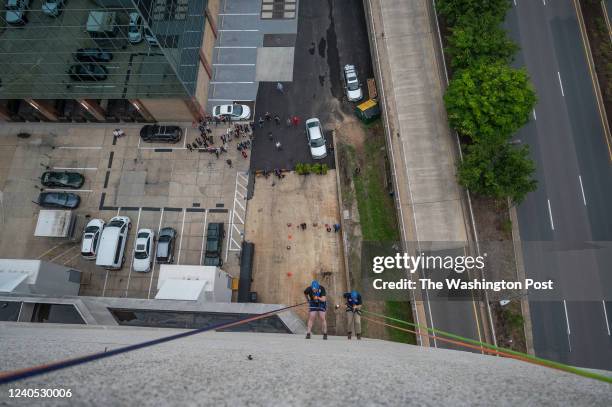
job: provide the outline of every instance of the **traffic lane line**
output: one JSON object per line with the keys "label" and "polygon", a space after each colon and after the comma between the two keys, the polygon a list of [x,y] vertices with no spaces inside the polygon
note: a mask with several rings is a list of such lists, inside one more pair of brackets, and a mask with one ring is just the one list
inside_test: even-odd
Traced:
{"label": "traffic lane line", "polygon": [[585,196],[585,192],[583,186],[581,175],[578,176],[581,191],[583,200],[584,206],[587,206],[586,198]]}
{"label": "traffic lane line", "polygon": [[554,232],[555,229],[554,224],[551,207],[550,200],[551,199],[547,199],[547,203],[549,215],[550,222],[551,228]]}

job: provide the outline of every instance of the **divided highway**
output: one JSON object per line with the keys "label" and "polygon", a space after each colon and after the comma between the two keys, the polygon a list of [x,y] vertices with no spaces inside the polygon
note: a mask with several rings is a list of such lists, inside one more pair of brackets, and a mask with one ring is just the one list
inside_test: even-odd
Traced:
{"label": "divided highway", "polygon": [[[572,251],[570,259],[567,251],[543,251],[529,246],[529,241],[547,241],[581,246],[590,241],[612,241],[612,141],[606,137],[595,94],[574,0],[516,0],[505,22],[510,35],[522,48],[515,65],[527,67],[539,99],[530,122],[516,135],[516,139],[529,144],[537,167],[538,190],[529,195],[523,204],[518,208],[519,226],[524,251],[525,271],[528,278],[543,279],[554,278],[559,269],[573,267],[574,272],[565,274],[564,281],[557,281],[562,290],[567,290],[584,280],[597,281],[603,292],[612,293],[612,259],[585,251]],[[530,300],[530,306],[536,355],[574,365],[612,370],[612,337],[609,332],[612,321],[612,302],[598,301],[561,300],[542,302]]]}

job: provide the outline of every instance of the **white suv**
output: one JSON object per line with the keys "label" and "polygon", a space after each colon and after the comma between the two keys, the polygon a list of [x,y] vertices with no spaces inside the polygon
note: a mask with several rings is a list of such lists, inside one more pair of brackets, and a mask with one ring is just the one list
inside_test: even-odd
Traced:
{"label": "white suv", "polygon": [[306,127],[306,132],[311,155],[313,159],[322,159],[327,156],[326,143],[320,121],[316,118],[311,118],[305,121]]}
{"label": "white suv", "polygon": [[93,219],[89,221],[84,230],[83,235],[81,246],[81,254],[85,259],[90,260],[95,260],[98,249],[100,243],[101,237],[105,222],[100,219]]}

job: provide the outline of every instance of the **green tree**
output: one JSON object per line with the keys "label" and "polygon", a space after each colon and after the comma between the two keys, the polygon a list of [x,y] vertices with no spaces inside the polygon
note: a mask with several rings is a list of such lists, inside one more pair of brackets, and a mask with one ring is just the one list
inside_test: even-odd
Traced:
{"label": "green tree", "polygon": [[458,178],[460,184],[477,194],[492,197],[497,199],[510,198],[513,203],[517,204],[523,201],[527,193],[535,190],[538,182],[532,178],[535,171],[535,164],[529,157],[529,149],[527,145],[516,148],[508,143],[498,144],[475,143],[467,147],[464,159],[459,166]]}
{"label": "green tree", "polygon": [[528,121],[530,113],[536,102],[535,93],[529,81],[527,72],[523,69],[515,69],[499,63],[490,65],[484,64],[464,69],[455,74],[450,83],[444,98],[450,125],[462,135],[467,136],[474,142],[482,141],[502,143]]}
{"label": "green tree", "polygon": [[506,32],[500,27],[498,21],[488,13],[479,17],[475,17],[470,15],[460,18],[458,24],[451,29],[451,35],[448,36],[448,46],[446,50],[451,59],[451,67],[457,70],[481,64],[491,64],[499,62],[507,64],[511,62],[515,53],[518,51],[519,47],[507,37]]}
{"label": "green tree", "polygon": [[438,0],[436,5],[439,14],[443,16],[448,24],[452,26],[463,16],[470,14],[478,17],[489,13],[499,24],[503,21],[507,12],[511,6],[510,0]]}

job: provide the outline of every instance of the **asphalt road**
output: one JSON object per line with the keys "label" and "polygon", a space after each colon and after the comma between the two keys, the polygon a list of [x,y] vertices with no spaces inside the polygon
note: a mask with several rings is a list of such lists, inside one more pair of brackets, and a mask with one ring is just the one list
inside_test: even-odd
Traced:
{"label": "asphalt road", "polygon": [[[576,11],[572,0],[560,0],[549,2],[519,0],[509,13],[506,23],[510,36],[522,46],[516,64],[527,67],[538,96],[538,103],[529,123],[515,137],[530,145],[531,153],[537,164],[538,188],[517,208],[527,277],[537,279],[553,278],[559,286],[559,297],[551,301],[536,301],[530,295],[530,305],[536,355],[579,366],[612,370],[611,304],[601,301],[605,293],[609,297],[612,292],[612,259],[609,252],[585,249],[585,242],[612,241],[612,214],[609,209],[612,198],[612,167],[608,147],[600,118],[579,28]],[[546,250],[542,244],[535,247],[531,242],[549,241],[562,250]]]}
{"label": "asphalt road", "polygon": [[[342,116],[352,114],[353,105],[346,101],[342,80],[342,65],[349,63],[356,64],[361,82],[365,83],[365,79],[372,76],[372,72],[365,19],[361,5],[348,0],[334,1],[318,0],[300,1],[298,17],[298,30],[295,48],[293,75],[293,83],[283,82],[284,91],[282,95],[276,88],[276,83],[261,82],[258,91],[254,118],[256,122],[268,112],[281,118],[281,126],[276,126],[273,121],[265,124],[263,129],[256,128],[251,163],[251,170],[282,168],[291,169],[298,163],[315,162],[310,155],[305,132],[304,121],[312,117],[319,118],[324,128],[328,146],[332,144],[331,130],[337,121],[342,121]],[[287,127],[285,123],[286,119],[295,116],[300,117],[300,124],[296,127]],[[333,155],[329,154],[327,158],[321,161],[334,168]],[[282,151],[277,151],[275,145],[276,141],[281,141]],[[272,141],[268,136],[272,131]]]}

